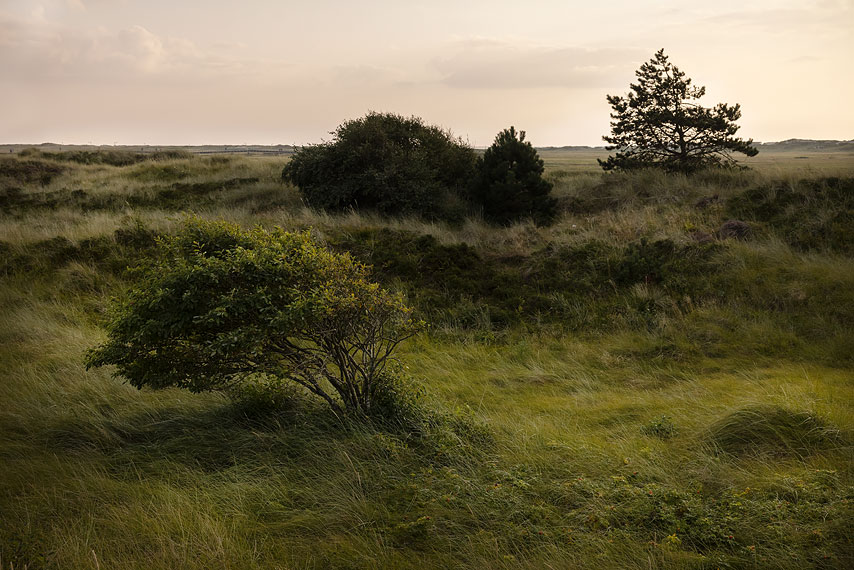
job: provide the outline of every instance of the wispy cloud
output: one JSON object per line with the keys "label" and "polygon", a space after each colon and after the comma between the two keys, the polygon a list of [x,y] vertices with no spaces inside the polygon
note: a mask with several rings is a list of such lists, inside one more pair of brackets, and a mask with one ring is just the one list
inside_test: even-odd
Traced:
{"label": "wispy cloud", "polygon": [[0,69],[10,79],[21,81],[40,81],[65,78],[96,80],[113,79],[127,81],[134,78],[149,79],[153,76],[202,77],[206,75],[239,74],[250,73],[255,67],[260,71],[259,63],[235,57],[232,50],[221,49],[205,50],[189,39],[161,36],[140,25],[134,25],[118,30],[109,30],[102,28],[78,30],[45,20],[34,19],[27,21],[0,15]]}
{"label": "wispy cloud", "polygon": [[719,25],[772,35],[785,35],[795,30],[800,34],[811,31],[823,34],[842,33],[850,36],[851,27],[854,23],[854,11],[849,0],[836,1],[832,0],[803,1],[799,6],[774,8],[754,8],[748,5],[743,9],[721,13],[705,17],[701,21],[706,24]]}
{"label": "wispy cloud", "polygon": [[477,38],[456,42],[449,46],[447,55],[435,59],[432,64],[441,76],[441,83],[455,88],[490,89],[572,88],[607,87],[617,85],[624,81],[627,70],[631,70],[635,64],[649,55],[644,50],[602,48],[596,49],[537,46],[502,40]]}

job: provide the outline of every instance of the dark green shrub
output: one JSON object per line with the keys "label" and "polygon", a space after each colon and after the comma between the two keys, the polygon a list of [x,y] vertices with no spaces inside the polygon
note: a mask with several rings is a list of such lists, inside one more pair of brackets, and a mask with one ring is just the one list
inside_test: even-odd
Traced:
{"label": "dark green shrub", "polygon": [[524,290],[518,276],[519,267],[507,270],[493,260],[487,260],[468,244],[441,244],[432,236],[385,229],[364,229],[331,238],[335,247],[352,253],[359,260],[372,265],[377,276],[381,281],[404,289],[408,297],[431,321],[455,321],[466,326],[473,326],[484,311],[490,313],[494,324],[505,325],[518,320],[520,315],[516,311],[522,302],[534,295],[534,291]]}
{"label": "dark green shrub", "polygon": [[412,521],[402,522],[393,527],[391,535],[397,545],[413,548],[423,546],[423,543],[429,539],[430,532],[434,525],[433,521],[429,515],[424,515]]}
{"label": "dark green shrub", "polygon": [[[579,477],[565,484],[557,501],[570,509],[577,525],[612,536],[627,533],[656,547],[681,546],[681,550],[698,552],[713,560],[725,554],[730,562],[724,566],[716,563],[709,567],[747,568],[753,565],[753,549],[785,542],[802,549],[799,554],[816,556],[820,562],[816,567],[835,567],[824,554],[834,553],[844,559],[851,550],[846,526],[850,527],[851,519],[849,503],[852,488],[840,483],[837,472],[824,470],[808,471],[803,478],[777,474],[767,488],[734,488],[714,490],[693,479],[691,471],[686,469],[683,485],[664,485],[651,482],[645,474],[636,472],[601,480]],[[817,549],[816,538],[822,539],[821,549]],[[786,559],[792,552],[784,552]]]}
{"label": "dark green shrub", "polygon": [[424,432],[424,424],[431,416],[425,405],[424,398],[425,394],[424,390],[409,379],[401,370],[391,367],[376,379],[377,389],[370,415],[377,423],[394,431],[402,431],[410,434]]}
{"label": "dark green shrub", "polygon": [[207,203],[214,203],[211,195],[217,192],[225,191],[252,185],[260,180],[256,177],[247,177],[191,183],[177,182],[159,189],[153,194],[131,196],[128,201],[133,205],[144,207],[154,207],[164,209],[182,210]]}
{"label": "dark green shrub", "polygon": [[590,241],[570,246],[562,246],[556,247],[550,244],[532,254],[530,260],[524,260],[529,276],[529,280],[539,288],[547,290],[558,290],[575,293],[599,292],[602,288],[608,286],[611,279],[612,266],[618,261],[620,251],[615,247],[599,241]]}
{"label": "dark green shrub", "polygon": [[147,227],[139,220],[135,220],[125,226],[119,228],[114,232],[113,237],[117,244],[139,250],[148,249],[154,247],[159,234],[155,231]]}
{"label": "dark green shrub", "polygon": [[658,284],[673,293],[681,293],[699,297],[713,290],[709,277],[719,271],[713,255],[721,249],[718,244],[704,244],[678,245],[668,239],[651,241],[644,238],[628,245],[613,268],[613,281],[619,285],[629,285],[637,283]]}
{"label": "dark green shrub", "polygon": [[55,210],[59,208],[73,208],[85,211],[109,209],[117,209],[127,204],[134,197],[117,194],[100,194],[92,195],[83,190],[77,189],[73,190],[63,189],[54,191],[36,192],[25,192],[19,188],[12,187],[0,191],[0,210],[9,213],[17,214],[22,212],[34,210]]}
{"label": "dark green shrub", "polygon": [[335,211],[351,208],[368,209],[391,215],[415,214],[428,218],[446,219],[461,216],[460,197],[474,175],[476,158],[472,149],[449,133],[437,127],[427,125],[418,117],[407,118],[393,114],[368,113],[365,117],[345,122],[333,131],[333,141],[299,148],[283,170],[283,180],[291,182],[299,188],[306,203],[312,207]]}
{"label": "dark green shrub", "polygon": [[284,413],[293,413],[299,410],[304,411],[311,408],[312,401],[306,398],[304,393],[300,393],[297,385],[283,385],[274,379],[266,378],[257,378],[254,382],[242,383],[228,392],[233,404],[233,411],[241,416],[255,420],[261,419],[267,416],[280,416]]}
{"label": "dark green shrub", "polygon": [[15,158],[1,158],[0,163],[0,187],[6,192],[18,185],[38,184],[46,185],[57,176],[64,172],[66,168],[62,166],[38,160],[22,160]]}
{"label": "dark green shrub", "polygon": [[[722,288],[710,278],[721,271],[716,255],[722,247],[717,244],[703,245],[696,244],[678,245],[671,241],[646,241],[620,246],[594,241],[565,246],[548,245],[527,255],[493,256],[466,244],[443,244],[432,236],[382,228],[356,230],[330,236],[330,244],[337,249],[349,252],[362,262],[372,265],[379,282],[404,290],[412,304],[434,324],[451,324],[465,328],[500,328],[521,323],[548,323],[567,327],[572,330],[614,326],[617,315],[626,323],[640,322],[627,313],[642,311],[656,313],[691,304],[685,297],[696,300],[721,295]],[[654,284],[662,300],[650,300],[650,307],[628,304],[625,297],[631,287],[639,283]]]}
{"label": "dark green shrub", "polygon": [[616,268],[614,277],[617,284],[628,284],[641,282],[650,283],[661,283],[665,269],[665,265],[673,260],[676,246],[670,239],[651,241],[642,238],[639,242],[630,243],[627,248],[620,263]]}
{"label": "dark green shrub", "polygon": [[205,182],[191,183],[182,183],[180,182],[172,184],[170,188],[161,190],[160,195],[166,197],[165,191],[172,192],[171,196],[187,195],[198,196],[203,196],[218,191],[236,188],[246,185],[250,185],[259,182],[258,177],[246,177],[244,178],[235,178],[223,180],[217,180]]}
{"label": "dark green shrub", "polygon": [[827,249],[841,253],[854,253],[854,178],[830,178],[804,179],[791,183],[756,186],[727,200],[726,209],[729,216],[767,224],[790,244],[802,250],[818,250]]}
{"label": "dark green shrub", "polygon": [[471,200],[482,210],[484,219],[497,224],[508,224],[529,217],[539,224],[549,224],[556,215],[556,200],[549,195],[553,184],[543,179],[544,164],[531,144],[525,140],[525,131],[517,132],[512,126],[497,135],[493,144],[485,152],[479,163],[479,173],[471,192]]}
{"label": "dark green shrub", "polygon": [[79,248],[70,240],[62,235],[35,243],[35,249],[40,255],[45,257],[53,266],[62,265],[73,259],[76,259],[79,254]]}
{"label": "dark green shrub", "polygon": [[87,367],[115,364],[117,373],[137,387],[164,388],[174,386],[196,391],[239,389],[242,383],[297,384],[339,412],[369,413],[382,386],[381,378],[396,346],[421,328],[400,296],[391,294],[368,280],[368,269],[347,255],[337,255],[314,244],[308,234],[289,234],[280,229],[269,232],[259,228],[247,232],[234,225],[189,219],[180,233],[162,241],[160,254],[139,271],[138,283],[114,306],[106,343],[89,353]]}

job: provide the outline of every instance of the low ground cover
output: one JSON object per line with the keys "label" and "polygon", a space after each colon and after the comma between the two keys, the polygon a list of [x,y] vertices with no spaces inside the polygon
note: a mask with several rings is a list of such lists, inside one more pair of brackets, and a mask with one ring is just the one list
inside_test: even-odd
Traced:
{"label": "low ground cover", "polygon": [[[174,156],[142,161],[66,159],[36,154],[4,160],[0,207],[0,371],[0,457],[0,567],[243,568],[485,567],[674,568],[847,568],[852,560],[854,369],[854,268],[846,222],[851,215],[852,179],[802,171],[711,172],[690,177],[643,173],[612,175],[547,167],[561,213],[551,228],[525,223],[495,229],[474,218],[452,225],[351,213],[327,215],[303,207],[295,190],[280,183],[282,159]],[[205,218],[309,231],[327,246],[373,265],[376,280],[402,293],[432,327],[403,347],[400,357],[414,402],[412,421],[395,425],[340,421],[296,392],[274,402],[177,391],[137,391],[101,370],[84,370],[85,352],[103,340],[103,316],[109,301],[135,277],[126,269],[153,252],[158,236],[176,232],[187,210]],[[721,225],[732,219],[747,222],[751,232],[743,239],[721,236]]]}

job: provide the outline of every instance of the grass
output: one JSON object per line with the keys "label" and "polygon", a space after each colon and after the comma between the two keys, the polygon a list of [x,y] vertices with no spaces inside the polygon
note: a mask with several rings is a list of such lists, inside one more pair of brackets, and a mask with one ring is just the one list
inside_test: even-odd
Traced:
{"label": "grass", "polygon": [[[668,177],[653,173],[607,177],[578,165],[548,164],[564,211],[555,226],[492,228],[473,218],[456,227],[359,213],[333,216],[304,209],[295,190],[279,184],[281,158],[169,158],[119,166],[19,157],[63,167],[51,180],[27,179],[1,204],[0,249],[0,402],[0,568],[390,568],[439,567],[539,568],[847,568],[854,558],[850,533],[854,495],[854,389],[853,376],[854,268],[848,240],[799,242],[777,216],[763,219],[763,189],[826,187],[824,172],[772,171]],[[218,394],[134,390],[104,370],[84,370],[84,353],[103,339],[101,319],[108,300],[128,283],[124,268],[149,252],[155,233],[173,231],[186,209],[206,217],[312,231],[327,243],[372,262],[382,283],[403,290],[434,326],[402,348],[401,360],[443,422],[427,435],[335,420],[322,408],[300,400],[275,411],[255,412]],[[732,204],[749,205],[754,238],[696,243],[696,230],[712,234],[733,214]],[[805,223],[809,228],[851,208],[842,200],[813,200]],[[700,209],[696,201],[717,194],[719,199]]]}

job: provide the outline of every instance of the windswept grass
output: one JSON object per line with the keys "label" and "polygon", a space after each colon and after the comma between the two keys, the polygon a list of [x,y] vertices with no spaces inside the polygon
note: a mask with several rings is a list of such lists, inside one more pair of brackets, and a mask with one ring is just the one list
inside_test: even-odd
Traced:
{"label": "windswept grass", "polygon": [[[0,568],[595,568],[849,568],[854,561],[851,502],[854,498],[854,297],[854,268],[848,235],[819,231],[851,209],[846,197],[827,194],[849,187],[816,173],[718,172],[686,177],[644,173],[608,177],[567,162],[550,168],[563,209],[556,225],[491,228],[475,218],[454,226],[354,212],[334,216],[305,209],[294,189],[280,184],[281,159],[173,156],[118,165],[106,159],[66,160],[42,154],[13,158],[58,168],[49,180],[13,172],[15,192],[0,186],[0,434]],[[295,393],[273,408],[258,400],[233,401],[219,394],[135,390],[101,370],[85,370],[84,353],[103,339],[102,318],[107,302],[133,278],[126,268],[153,251],[157,235],[174,231],[185,211],[248,225],[311,229],[320,240],[374,265],[376,279],[402,292],[434,326],[404,347],[399,358],[416,384],[424,388],[423,415],[408,425],[343,423]],[[741,242],[715,235],[722,223],[735,216],[751,224],[752,238]],[[812,235],[808,246],[792,238],[800,227]],[[795,194],[803,201],[780,206]]]}
{"label": "windswept grass", "polygon": [[759,405],[746,407],[735,411],[715,423],[710,429],[709,441],[720,451],[737,455],[750,454],[795,454],[800,456],[814,454],[826,449],[847,445],[837,429],[821,418],[809,412],[794,412],[778,406]]}

